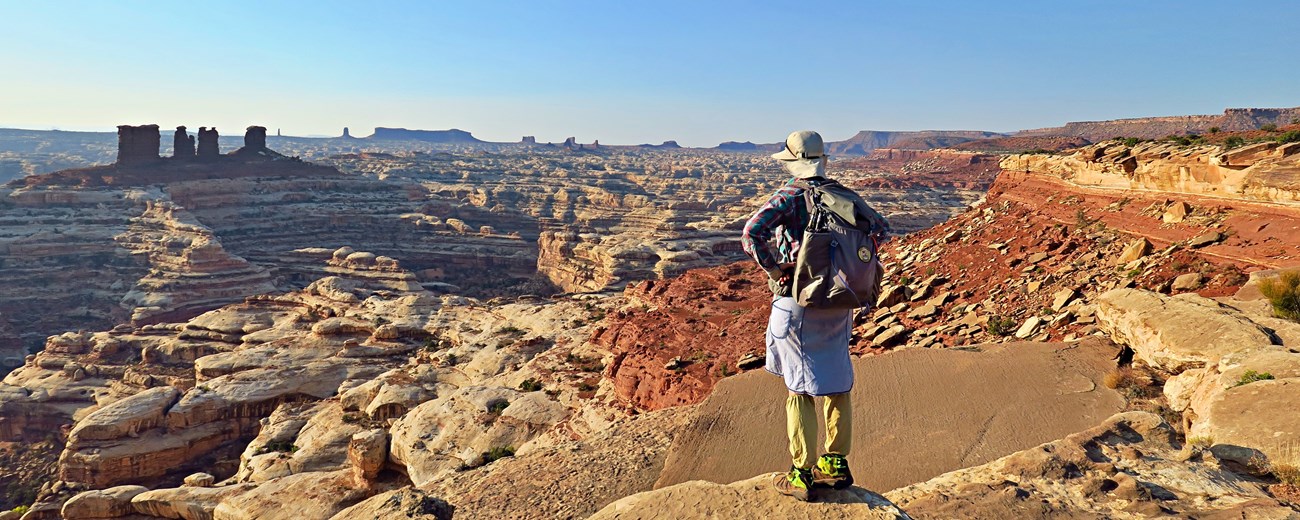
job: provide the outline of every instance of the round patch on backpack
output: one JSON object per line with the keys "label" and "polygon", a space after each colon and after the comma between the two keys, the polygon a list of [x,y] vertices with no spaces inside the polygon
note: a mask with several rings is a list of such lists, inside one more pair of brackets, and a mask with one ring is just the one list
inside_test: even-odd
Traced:
{"label": "round patch on backpack", "polygon": [[864,245],[865,246],[860,246],[857,250],[857,255],[860,260],[865,263],[871,263],[873,256],[872,252],[869,247]]}

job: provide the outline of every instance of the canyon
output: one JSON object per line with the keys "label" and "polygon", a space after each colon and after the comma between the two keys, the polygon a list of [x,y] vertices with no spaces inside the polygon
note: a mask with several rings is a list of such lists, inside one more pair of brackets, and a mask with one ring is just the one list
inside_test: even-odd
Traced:
{"label": "canyon", "polygon": [[346,152],[310,163],[270,150],[264,129],[249,127],[241,150],[205,157],[203,132],[191,157],[180,128],[172,158],[157,152],[157,127],[124,127],[119,163],[24,177],[0,189],[0,342],[9,370],[0,391],[0,507],[32,506],[16,518],[702,518],[723,514],[888,518],[1297,517],[1300,488],[1281,479],[1300,442],[1290,411],[1300,404],[1300,324],[1275,317],[1258,286],[1300,266],[1300,156],[1292,144],[1261,142],[1237,146],[1108,140],[1049,153],[994,155],[973,151],[879,149],[831,162],[832,175],[860,192],[902,232],[881,250],[888,275],[877,307],[855,318],[852,343],[857,382],[853,462],[859,484],[806,505],[782,498],[767,483],[785,464],[780,382],[760,370],[770,294],[760,271],[738,251],[738,226],[787,177],[762,154],[702,150],[542,147],[524,150]]}
{"label": "canyon", "polygon": [[[337,248],[351,247],[398,261],[432,291],[482,297],[618,289],[635,279],[672,277],[689,269],[737,261],[741,256],[737,235],[750,207],[786,177],[760,155],[693,151],[609,151],[596,154],[565,149],[490,154],[370,153],[336,155],[319,166],[268,150],[264,128],[252,127],[243,147],[225,155],[203,158],[215,130],[202,129],[195,156],[160,157],[157,128],[123,127],[122,154],[127,163],[59,171],[15,180],[0,191],[0,323],[0,365],[13,368],[51,336],[62,332],[182,320],[252,295],[300,289],[322,275],[321,261]],[[960,168],[982,160],[984,179],[992,179],[992,157],[958,153],[955,161],[894,160],[846,172],[845,181],[862,186],[905,169],[934,176],[926,185],[870,190],[870,198],[904,232],[922,229],[944,219],[978,197],[981,184]]]}

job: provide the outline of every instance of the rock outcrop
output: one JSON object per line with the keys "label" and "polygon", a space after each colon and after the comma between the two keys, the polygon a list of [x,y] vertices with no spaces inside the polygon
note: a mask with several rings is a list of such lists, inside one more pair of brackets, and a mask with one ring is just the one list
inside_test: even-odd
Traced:
{"label": "rock outcrop", "polygon": [[766,474],[726,485],[698,481],[688,482],[627,497],[611,504],[589,518],[589,520],[674,519],[708,519],[726,517],[807,518],[883,520],[911,520],[910,516],[881,495],[856,487],[840,490],[825,490],[818,493],[816,501],[809,503],[799,502],[777,492],[771,485],[776,474]]}
{"label": "rock outcrop", "polygon": [[1102,294],[1097,303],[1097,317],[1104,331],[1133,349],[1138,360],[1173,374],[1163,388],[1172,409],[1183,414],[1189,438],[1205,439],[1216,456],[1243,464],[1259,463],[1255,458],[1278,464],[1295,464],[1300,437],[1289,412],[1300,405],[1300,353],[1295,352],[1300,335],[1300,324],[1248,314],[1228,305],[1191,294],[1172,297],[1129,289],[1121,289]]}
{"label": "rock outcrop", "polygon": [[1131,146],[1118,141],[1107,141],[1083,148],[1066,155],[1027,154],[1007,156],[1001,163],[1003,170],[1037,173],[1057,177],[1081,187],[1161,192],[1167,194],[1181,194],[1240,200],[1300,204],[1300,158],[1300,147],[1265,142],[1226,151],[1217,145],[1183,146],[1170,142],[1150,141]]}
{"label": "rock outcrop", "polygon": [[[848,457],[858,483],[872,489],[886,489],[923,481],[951,470],[980,464],[1090,426],[1123,409],[1123,398],[1099,383],[1112,366],[1115,349],[1099,339],[1076,344],[1012,343],[991,347],[986,352],[933,349],[916,349],[855,359],[853,449]],[[674,442],[658,486],[697,480],[726,483],[789,463],[783,404],[787,392],[780,378],[759,370],[723,380],[703,403],[689,426]],[[1045,414],[1058,418],[1052,421],[1038,421]]]}
{"label": "rock outcrop", "polygon": [[1298,512],[1269,495],[1262,481],[1227,470],[1211,452],[1179,443],[1173,429],[1154,414],[1131,411],[1114,416],[1098,426],[999,459],[985,465],[954,471],[925,482],[886,492],[885,496],[917,518],[1048,518],[1057,519],[1183,517],[1208,518],[1295,518]]}

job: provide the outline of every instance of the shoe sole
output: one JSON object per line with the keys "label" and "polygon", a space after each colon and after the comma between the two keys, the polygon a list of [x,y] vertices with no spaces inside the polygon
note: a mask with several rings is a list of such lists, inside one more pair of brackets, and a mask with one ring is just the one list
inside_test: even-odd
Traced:
{"label": "shoe sole", "polygon": [[810,502],[812,498],[811,490],[802,490],[798,488],[792,488],[788,491],[780,486],[780,481],[785,477],[779,477],[773,484],[777,491],[783,495],[792,497],[803,502]]}
{"label": "shoe sole", "polygon": [[853,482],[852,477],[847,479],[823,479],[814,481],[814,485],[825,487],[830,487],[837,490],[841,490],[852,486]]}

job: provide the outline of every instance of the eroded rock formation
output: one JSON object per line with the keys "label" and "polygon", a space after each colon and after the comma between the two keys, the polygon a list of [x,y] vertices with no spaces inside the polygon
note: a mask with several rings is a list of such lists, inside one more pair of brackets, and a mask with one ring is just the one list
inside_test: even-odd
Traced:
{"label": "eroded rock formation", "polygon": [[209,161],[214,160],[220,156],[219,135],[215,127],[210,129],[204,127],[200,127],[197,134],[197,156],[200,160]]}
{"label": "eroded rock formation", "polygon": [[193,159],[196,153],[195,148],[195,138],[189,135],[185,126],[178,126],[174,135],[174,157],[181,159]]}
{"label": "eroded rock formation", "polygon": [[252,151],[261,151],[267,149],[266,140],[266,128],[259,126],[248,126],[244,138],[244,149]]}
{"label": "eroded rock formation", "polygon": [[145,125],[139,126],[119,125],[118,130],[118,150],[117,163],[122,164],[134,164],[147,163],[159,159],[160,134],[158,125]]}

